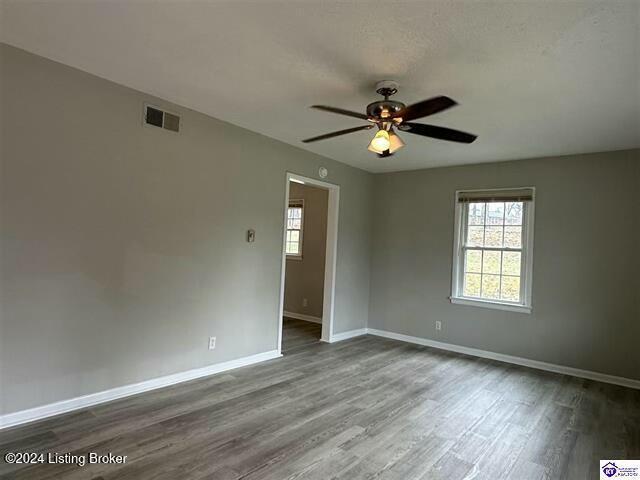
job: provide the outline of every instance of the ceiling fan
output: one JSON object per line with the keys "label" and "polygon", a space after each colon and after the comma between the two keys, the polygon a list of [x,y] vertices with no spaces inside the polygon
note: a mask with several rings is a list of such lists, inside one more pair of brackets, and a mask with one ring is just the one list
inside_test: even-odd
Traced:
{"label": "ceiling fan", "polygon": [[432,115],[457,105],[455,101],[445,96],[434,97],[408,106],[401,102],[388,99],[398,91],[398,82],[388,81],[380,81],[376,86],[376,92],[384,97],[384,100],[373,102],[366,107],[366,114],[323,105],[313,105],[311,108],[348,116],[368,121],[370,124],[333,132],[303,140],[304,144],[377,127],[378,131],[367,148],[381,157],[388,157],[405,145],[401,138],[396,134],[395,129],[406,132],[423,136],[462,143],[471,143],[478,137],[468,133],[443,127],[411,122],[417,119]]}

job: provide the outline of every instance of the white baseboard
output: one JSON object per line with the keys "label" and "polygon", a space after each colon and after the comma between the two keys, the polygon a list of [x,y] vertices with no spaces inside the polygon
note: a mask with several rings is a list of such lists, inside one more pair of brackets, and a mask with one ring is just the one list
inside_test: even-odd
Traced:
{"label": "white baseboard", "polygon": [[291,318],[315,323],[322,324],[322,318],[314,316],[298,313],[286,311],[284,311],[283,316]]}
{"label": "white baseboard", "polygon": [[353,330],[332,335],[329,341],[331,343],[337,342],[364,335],[368,332],[366,328],[362,328]]}
{"label": "white baseboard", "polygon": [[164,387],[230,370],[277,358],[282,356],[277,350],[273,350],[233,360],[140,382],[49,404],[0,416],[0,429],[11,427],[79,409]]}
{"label": "white baseboard", "polygon": [[504,362],[547,371],[613,384],[632,388],[636,389],[640,389],[640,380],[631,379],[597,372],[590,371],[514,356],[446,343],[440,342],[434,340],[417,337],[381,330],[368,328],[367,333],[373,335],[407,342],[465,354]]}
{"label": "white baseboard", "polygon": [[[282,356],[277,350],[273,350],[229,361],[132,384],[45,405],[0,416],[0,429],[11,427],[39,420],[56,415],[156,389],[273,359]],[[429,339],[369,328],[362,328],[336,334],[331,337],[330,343],[337,342],[368,334],[436,348],[528,367],[632,388],[640,390],[640,380],[631,379],[534,360],[436,341]]]}

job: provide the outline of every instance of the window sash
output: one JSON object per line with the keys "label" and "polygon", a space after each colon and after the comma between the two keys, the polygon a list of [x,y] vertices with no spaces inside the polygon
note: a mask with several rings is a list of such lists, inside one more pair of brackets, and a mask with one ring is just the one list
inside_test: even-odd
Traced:
{"label": "window sash", "polygon": [[[454,258],[454,274],[452,280],[452,299],[456,298],[495,306],[499,309],[499,305],[519,307],[531,309],[531,284],[533,225],[533,193],[530,200],[523,202],[521,247],[490,247],[466,245],[469,216],[469,203],[491,203],[491,199],[498,197],[487,191],[483,199],[475,197],[473,201],[460,201],[459,194],[465,192],[456,192],[456,232]],[[468,296],[464,296],[464,288],[466,265],[466,252],[472,250],[479,251],[520,252],[520,301],[516,301]],[[504,202],[521,201],[510,195]],[[502,275],[502,267],[499,275],[502,289],[502,278],[510,275]],[[508,191],[521,191],[526,189],[513,189]],[[533,188],[527,190],[533,192]]]}
{"label": "window sash", "polygon": [[[511,248],[507,247],[471,247],[461,246],[461,254],[460,279],[458,289],[458,296],[459,298],[492,302],[497,302],[516,305],[525,305],[524,300],[525,283],[523,279],[525,271],[525,256],[522,249]],[[497,299],[482,297],[482,279],[480,287],[481,296],[477,297],[464,295],[464,290],[465,274],[474,274],[481,275],[481,280],[484,275],[491,275],[500,277],[500,292],[502,289],[502,277],[516,277],[520,279],[520,284],[519,295],[520,301],[513,301],[501,298]],[[470,250],[482,252],[486,251],[513,252],[521,253],[520,264],[520,275],[511,275],[502,273],[502,254],[501,257],[501,264],[500,273],[496,274],[482,272],[483,264],[481,267],[481,272],[469,272],[466,268],[466,252]]]}

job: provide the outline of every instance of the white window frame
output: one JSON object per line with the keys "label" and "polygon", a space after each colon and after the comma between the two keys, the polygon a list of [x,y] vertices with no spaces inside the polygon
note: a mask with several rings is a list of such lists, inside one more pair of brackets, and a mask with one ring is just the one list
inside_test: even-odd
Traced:
{"label": "white window frame", "polygon": [[[469,203],[457,201],[461,192],[498,192],[506,190],[513,191],[515,188],[469,190],[460,190],[455,192],[455,218],[453,264],[450,303],[526,313],[531,313],[532,309],[533,254],[535,203],[535,187],[518,187],[533,190],[533,199],[524,203],[522,228],[523,226],[522,240],[520,296],[522,302],[511,302],[500,300],[481,299],[463,296],[464,268],[464,239],[466,238],[467,218]],[[509,248],[487,248],[492,250],[509,251]]]}
{"label": "white window frame", "polygon": [[[286,240],[286,232],[291,231],[299,231],[299,249],[297,254],[286,253],[286,258],[289,260],[302,260],[303,256],[303,238],[304,224],[305,210],[304,199],[290,199],[287,210],[287,220],[285,235]],[[299,204],[301,205],[301,216],[300,229],[288,229],[289,209],[292,208],[292,204],[296,205]]]}

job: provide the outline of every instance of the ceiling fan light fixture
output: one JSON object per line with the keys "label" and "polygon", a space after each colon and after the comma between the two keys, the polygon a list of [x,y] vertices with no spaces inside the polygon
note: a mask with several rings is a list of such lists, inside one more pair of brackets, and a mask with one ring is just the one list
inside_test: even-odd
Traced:
{"label": "ceiling fan light fixture", "polygon": [[389,129],[389,137],[390,145],[388,149],[390,153],[393,153],[401,148],[405,146],[405,144],[401,138],[397,135],[393,129]]}
{"label": "ceiling fan light fixture", "polygon": [[373,151],[377,153],[381,153],[389,149],[390,145],[391,145],[389,132],[385,130],[381,129],[376,134],[372,140],[369,146],[369,150]]}
{"label": "ceiling fan light fixture", "polygon": [[376,149],[370,144],[369,144],[367,148],[370,152],[378,154],[382,154],[383,152]]}

